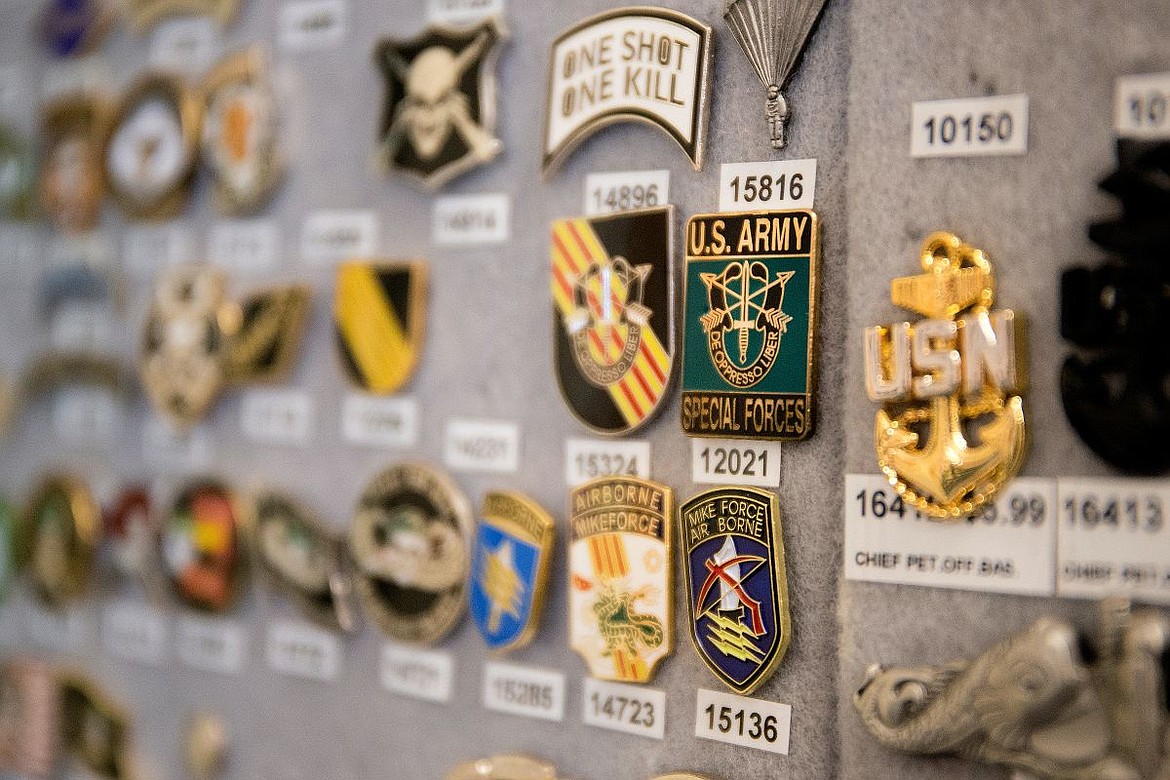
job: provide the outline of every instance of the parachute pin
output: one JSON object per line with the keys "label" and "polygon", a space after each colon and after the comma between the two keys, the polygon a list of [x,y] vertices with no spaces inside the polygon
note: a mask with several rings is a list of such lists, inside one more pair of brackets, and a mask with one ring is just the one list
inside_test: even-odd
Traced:
{"label": "parachute pin", "polygon": [[765,116],[768,123],[772,148],[781,149],[787,145],[786,127],[790,112],[783,90],[792,73],[810,34],[827,0],[732,0],[723,16],[767,91]]}

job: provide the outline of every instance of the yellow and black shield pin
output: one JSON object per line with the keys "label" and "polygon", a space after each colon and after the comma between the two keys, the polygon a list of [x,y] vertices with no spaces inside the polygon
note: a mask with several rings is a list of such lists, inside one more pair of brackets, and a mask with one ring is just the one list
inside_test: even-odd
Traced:
{"label": "yellow and black shield pin", "polygon": [[423,342],[427,288],[427,268],[422,262],[385,262],[352,261],[341,264],[337,271],[334,311],[336,340],[344,372],[352,383],[365,392],[387,395],[398,391],[408,382],[416,366]]}

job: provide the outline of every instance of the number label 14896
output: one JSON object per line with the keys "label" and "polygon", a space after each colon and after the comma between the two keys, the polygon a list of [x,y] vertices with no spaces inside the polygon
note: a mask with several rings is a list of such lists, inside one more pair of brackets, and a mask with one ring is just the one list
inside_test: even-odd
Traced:
{"label": "number label 14896", "polygon": [[791,705],[745,697],[703,689],[699,689],[697,694],[695,736],[744,747],[748,747],[783,755],[788,754],[791,713]]}
{"label": "number label 14896", "polygon": [[697,483],[716,484],[751,485],[776,488],[779,484],[779,473],[781,454],[780,444],[775,442],[765,443],[750,443],[733,440],[713,439],[692,439],[692,480]]}

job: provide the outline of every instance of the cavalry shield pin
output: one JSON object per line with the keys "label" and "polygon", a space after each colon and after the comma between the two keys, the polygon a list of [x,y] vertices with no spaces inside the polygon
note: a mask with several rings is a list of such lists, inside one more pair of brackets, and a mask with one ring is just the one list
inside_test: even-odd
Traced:
{"label": "cavalry shield pin", "polygon": [[875,441],[879,468],[903,500],[931,517],[954,520],[967,517],[993,501],[1004,483],[1020,470],[1026,447],[1023,401],[1017,393],[1026,383],[1021,349],[1025,341],[1022,324],[1010,309],[992,310],[995,286],[991,263],[984,253],[949,233],[939,232],[927,237],[921,251],[922,274],[892,280],[890,297],[896,305],[925,316],[923,320],[867,328],[864,332],[864,361],[867,393],[872,400],[884,403],[875,420]]}
{"label": "cavalry shield pin", "polygon": [[748,487],[723,487],[702,492],[679,506],[679,531],[683,538],[685,587],[692,640],[700,656],[717,677],[739,694],[748,695],[765,682],[785,655],[792,635],[783,540],[778,498],[772,492]]}
{"label": "cavalry shield pin", "polygon": [[674,320],[673,207],[667,206],[591,218],[564,219],[553,223],[551,239],[551,292],[554,303],[554,366],[562,396],[574,415],[588,428],[603,434],[622,434],[634,430],[651,419],[663,399],[672,373],[674,349]]}
{"label": "cavalry shield pin", "polygon": [[555,533],[554,521],[543,509],[526,497],[516,493],[497,491],[485,495],[478,526],[469,586],[469,606],[474,623],[490,649],[505,650],[520,647],[528,643],[538,627]]}
{"label": "cavalry shield pin", "polygon": [[375,394],[391,394],[401,389],[412,376],[421,351],[426,319],[427,266],[419,262],[383,263],[352,261],[342,264],[337,271],[334,310],[336,343],[345,375],[358,389]]}
{"label": "cavalry shield pin", "polygon": [[819,230],[816,213],[807,210],[696,215],[687,222],[686,305],[684,320],[682,427],[687,435],[774,440],[803,440],[813,433],[813,371]]}
{"label": "cavalry shield pin", "polygon": [[569,630],[571,647],[586,661],[591,675],[599,679],[644,683],[650,680],[658,663],[673,651],[672,612],[671,521],[673,497],[671,488],[648,480],[625,477],[602,477],[575,488],[570,492],[570,566]]}

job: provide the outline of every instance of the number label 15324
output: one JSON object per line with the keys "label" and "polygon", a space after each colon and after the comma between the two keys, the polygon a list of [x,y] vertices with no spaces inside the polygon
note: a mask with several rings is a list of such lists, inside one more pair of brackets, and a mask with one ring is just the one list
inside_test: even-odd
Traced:
{"label": "number label 15324", "polygon": [[791,718],[791,705],[750,698],[704,689],[698,689],[694,736],[784,755],[788,753]]}

